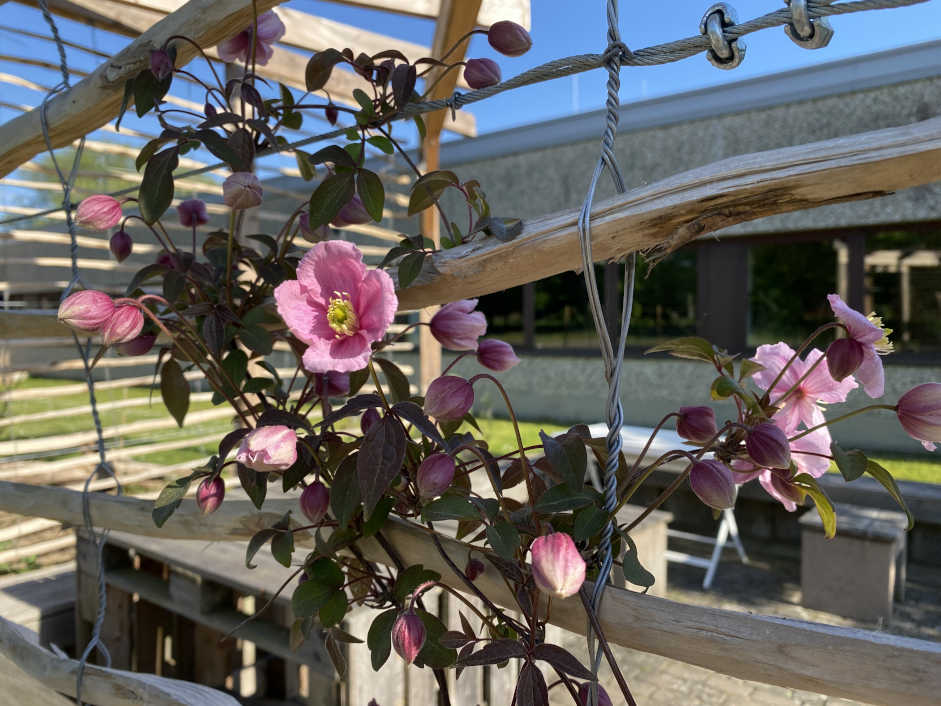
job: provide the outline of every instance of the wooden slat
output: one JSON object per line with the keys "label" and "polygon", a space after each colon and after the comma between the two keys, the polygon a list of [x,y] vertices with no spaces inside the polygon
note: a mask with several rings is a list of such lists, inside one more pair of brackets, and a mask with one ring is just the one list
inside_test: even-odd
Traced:
{"label": "wooden slat", "polygon": [[[488,27],[495,22],[503,20],[511,20],[530,30],[531,24],[530,0],[483,0],[478,17],[478,24],[483,27]],[[420,17],[436,18],[440,15],[442,0],[333,0],[342,4],[364,7]]]}
{"label": "wooden slat", "polygon": [[[247,4],[239,0],[190,0],[184,8],[157,23],[108,61],[99,66],[91,75],[49,101],[46,112],[51,141],[54,147],[63,146],[105,124],[117,115],[123,95],[124,83],[148,65],[150,48],[161,45],[173,34],[185,34],[201,46],[212,46],[246,26],[252,17],[253,6],[261,13],[279,4],[279,0],[260,0]],[[4,146],[0,159],[0,176],[5,176],[17,166],[45,149],[40,122],[39,110],[35,109],[0,126],[0,145]],[[188,44],[180,42],[178,60],[182,66],[194,57],[194,51]]]}
{"label": "wooden slat", "polygon": [[[0,418],[0,427],[22,424],[50,419],[74,416],[76,417],[89,415],[91,411],[91,405],[85,405],[69,408],[61,408],[40,412]],[[100,402],[95,406],[99,412],[103,412],[162,403],[149,397],[143,396],[129,399],[110,402]],[[190,398],[190,403],[209,401],[213,393],[206,392],[204,393],[191,393]],[[99,365],[109,359],[103,359]]]}
{"label": "wooden slat", "polygon": [[[770,215],[885,195],[893,191],[941,180],[941,117],[917,123],[807,144],[733,157],[682,173],[597,203],[592,214],[592,240],[594,261],[619,258],[633,251],[653,250],[655,254],[665,254],[697,238],[734,224]],[[576,225],[579,211],[574,210],[527,221],[520,236],[505,245],[489,238],[434,254],[428,267],[409,288],[398,292],[400,310],[408,310],[503,290],[578,267],[581,259]]]}
{"label": "wooden slat", "polygon": [[[677,659],[732,676],[890,706],[926,706],[936,704],[941,688],[941,644],[881,633],[695,606],[609,587],[599,618],[609,640],[616,644]],[[269,526],[295,505],[296,500],[270,500],[260,513],[248,501],[228,500],[213,515],[203,516],[193,501],[185,501],[161,529],[153,526],[150,503],[140,500],[94,494],[90,499],[95,524],[147,536],[211,541],[246,540],[256,531]],[[0,510],[77,524],[82,518],[82,494],[74,491],[0,482]],[[443,581],[462,591],[463,587],[435,551],[424,529],[393,520],[383,530],[408,566],[419,563],[442,574]],[[553,601],[552,623],[584,635],[587,620],[577,598]],[[496,572],[485,572],[475,583],[498,604],[513,606],[513,598]],[[372,538],[357,543],[367,560],[387,563],[388,557]],[[445,537],[441,542],[452,557],[466,557],[466,545]],[[313,546],[313,537],[307,532],[294,532],[297,546]]]}

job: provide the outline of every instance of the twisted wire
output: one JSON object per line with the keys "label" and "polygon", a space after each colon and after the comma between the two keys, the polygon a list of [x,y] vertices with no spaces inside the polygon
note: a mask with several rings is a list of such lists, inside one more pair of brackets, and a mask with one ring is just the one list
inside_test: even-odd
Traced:
{"label": "twisted wire", "polygon": [[[90,507],[90,482],[103,474],[113,479],[119,496],[122,488],[113,469],[106,459],[104,436],[95,392],[90,360],[91,338],[87,339],[84,347],[74,330],[72,336],[83,365],[91,410],[96,433],[96,443],[99,461],[95,468],[86,478],[83,489],[83,523],[86,534],[91,537],[96,551],[97,587],[98,607],[90,639],[79,659],[76,677],[76,700],[80,706],[85,669],[91,653],[97,648],[107,667],[111,665],[111,656],[100,636],[107,607],[106,585],[103,568],[103,551],[108,529],[96,534],[93,526]],[[78,245],[72,211],[72,192],[84,149],[85,137],[81,138],[73,156],[68,176],[63,173],[52,145],[48,127],[47,112],[48,101],[56,94],[69,88],[70,78],[64,45],[55,22],[48,8],[47,0],[39,0],[39,6],[54,38],[59,56],[62,80],[45,95],[40,106],[40,120],[42,135],[63,191],[62,206],[70,239],[71,279],[60,298],[60,304],[78,284],[83,286],[78,265]]]}
{"label": "twisted wire", "polygon": [[[614,43],[605,53],[579,55],[557,59],[533,68],[497,85],[464,93],[457,92],[445,98],[408,104],[393,120],[400,120],[446,108],[453,112],[462,107],[513,89],[597,69],[608,64],[612,53],[617,56],[620,66],[649,66],[675,62],[709,50],[711,46],[709,39],[701,34],[691,37],[628,52],[622,43]],[[809,19],[880,9],[891,9],[924,3],[929,0],[855,0],[833,4],[836,0],[808,0],[807,6]],[[748,21],[723,28],[723,35],[729,41],[760,30],[786,25],[792,22],[791,10],[785,7]],[[280,146],[274,146],[258,152],[257,157],[291,151],[310,144],[342,135],[349,128],[343,127]],[[40,217],[59,211],[60,207],[12,217],[0,221],[1,226]],[[226,166],[224,162],[217,162],[174,175],[179,179],[195,176]],[[131,187],[110,193],[116,197],[133,193],[137,189]]]}

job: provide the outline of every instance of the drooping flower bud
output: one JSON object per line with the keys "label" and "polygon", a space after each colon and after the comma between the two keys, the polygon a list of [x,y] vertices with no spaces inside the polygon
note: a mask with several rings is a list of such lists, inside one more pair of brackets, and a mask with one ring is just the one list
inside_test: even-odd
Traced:
{"label": "drooping flower bud", "polygon": [[505,55],[515,57],[525,53],[532,47],[532,39],[527,30],[515,22],[505,20],[494,23],[490,28],[487,35],[489,44],[497,51]]}
{"label": "drooping flower bud", "polygon": [[362,414],[360,424],[362,433],[365,435],[374,424],[380,421],[380,413],[374,408],[369,408]]}
{"label": "drooping flower bud", "polygon": [[677,425],[677,433],[683,438],[696,443],[705,443],[711,440],[718,432],[714,410],[706,406],[680,407]]}
{"label": "drooping flower bud", "polygon": [[126,356],[137,356],[146,354],[151,350],[156,341],[157,336],[153,334],[141,334],[135,338],[117,345],[116,348],[119,354]]}
{"label": "drooping flower bud", "polygon": [[399,614],[393,625],[391,635],[392,645],[396,652],[409,664],[413,663],[424,645],[426,637],[426,628],[418,615],[409,610]]}
{"label": "drooping flower bud", "polygon": [[225,484],[219,476],[212,476],[204,479],[199,485],[197,489],[196,498],[197,505],[202,513],[206,515],[213,513],[222,504],[225,493]]}
{"label": "drooping flower bud", "polygon": [[473,89],[480,89],[492,86],[501,82],[501,73],[499,65],[491,59],[483,58],[481,59],[471,59],[466,61],[464,71],[464,77],[468,85]]}
{"label": "drooping flower bud", "polygon": [[430,416],[443,421],[457,420],[462,419],[472,407],[474,399],[473,387],[468,381],[461,377],[448,375],[439,377],[430,383],[425,396],[424,411]]}
{"label": "drooping flower bud", "polygon": [[119,223],[123,215],[120,201],[108,195],[99,194],[87,197],[79,205],[76,211],[76,222],[80,227],[103,231],[108,230]]}
{"label": "drooping flower bud", "polygon": [[328,122],[332,125],[336,125],[338,118],[339,113],[338,109],[336,105],[330,102],[324,110],[324,115]]}
{"label": "drooping flower bud", "polygon": [[435,313],[430,322],[430,329],[432,334],[441,345],[452,350],[474,350],[478,348],[478,338],[486,333],[487,323],[485,315],[481,312],[475,310],[478,299],[466,299],[448,303],[443,306]]}
{"label": "drooping flower bud", "polygon": [[452,458],[446,453],[437,453],[429,456],[423,460],[417,472],[416,480],[420,497],[425,501],[439,496],[450,486],[455,474],[455,464]]}
{"label": "drooping flower bud", "polygon": [[359,225],[371,222],[373,220],[367,211],[363,203],[358,194],[354,194],[352,198],[343,206],[331,222],[331,225],[337,228],[342,228],[351,225]]}
{"label": "drooping flower bud", "polygon": [[478,577],[485,572],[486,568],[483,562],[478,559],[470,559],[467,563],[464,571],[465,575],[469,580],[474,581]]}
{"label": "drooping flower bud", "polygon": [[350,390],[350,378],[348,373],[342,373],[334,371],[314,374],[314,387],[317,395],[328,398],[344,396],[348,394]]}
{"label": "drooping flower bud", "polygon": [[241,210],[256,207],[262,203],[263,195],[263,190],[260,182],[256,176],[249,172],[235,172],[226,179],[223,184],[223,199],[226,205],[235,210]]}
{"label": "drooping flower bud", "polygon": [[329,226],[325,224],[313,229],[310,226],[309,213],[305,210],[299,217],[298,221],[301,234],[308,242],[317,243],[329,239],[331,234],[331,230]]}
{"label": "drooping flower bud", "polygon": [[209,219],[207,209],[205,202],[200,199],[189,199],[178,204],[177,209],[180,222],[183,227],[192,227],[206,224]]}
{"label": "drooping flower bud", "polygon": [[110,346],[131,341],[139,336],[145,323],[143,314],[137,306],[128,305],[116,307],[111,317],[101,330],[103,345]]}
{"label": "drooping flower bud", "polygon": [[787,436],[784,431],[772,422],[764,422],[755,426],[749,431],[745,442],[748,453],[757,466],[764,468],[788,468],[790,463],[790,449]]}
{"label": "drooping flower bud", "polygon": [[131,236],[122,229],[115,232],[111,237],[109,243],[110,250],[117,261],[122,262],[131,255],[133,247],[133,242]]}
{"label": "drooping flower bud", "polygon": [[163,81],[172,74],[174,68],[173,61],[168,52],[162,49],[151,51],[150,58],[150,68],[151,72],[158,81]]}
{"label": "drooping flower bud", "polygon": [[261,472],[287,470],[297,461],[297,437],[294,430],[284,425],[260,426],[243,438],[235,457],[238,462],[253,470]]}
{"label": "drooping flower bud", "polygon": [[57,316],[60,322],[78,331],[89,333],[96,332],[109,321],[114,312],[115,308],[111,297],[104,293],[96,290],[82,290],[71,294],[63,300],[59,307]]}
{"label": "drooping flower bud", "polygon": [[702,460],[693,464],[689,477],[690,487],[700,500],[708,506],[718,510],[730,508],[734,506],[737,493],[737,486],[734,480],[732,471],[722,462],[715,460]]}
{"label": "drooping flower bud", "polygon": [[[580,706],[589,706],[589,701],[591,690],[591,682],[584,682],[579,686],[577,694]],[[604,688],[599,685],[597,687],[598,700],[596,706],[613,706],[613,703]]]}
{"label": "drooping flower bud", "polygon": [[312,524],[317,524],[325,517],[329,504],[329,490],[319,481],[315,481],[304,489],[300,498],[300,506],[303,513]]}
{"label": "drooping flower bud", "polygon": [[549,595],[564,598],[576,594],[584,582],[586,565],[571,537],[565,533],[558,532],[536,538],[531,545],[533,577],[538,588]]}
{"label": "drooping flower bud", "polygon": [[827,349],[826,354],[827,367],[832,378],[838,382],[853,374],[859,368],[863,361],[865,353],[864,346],[858,341],[852,338],[840,338],[832,342]]}
{"label": "drooping flower bud", "polygon": [[488,369],[500,372],[506,371],[521,362],[510,344],[498,339],[484,339],[479,341],[476,355],[479,363]]}
{"label": "drooping flower bud", "polygon": [[941,383],[934,382],[918,385],[907,392],[899,399],[896,409],[899,422],[910,436],[920,441],[927,450],[934,451],[936,443],[941,443]]}

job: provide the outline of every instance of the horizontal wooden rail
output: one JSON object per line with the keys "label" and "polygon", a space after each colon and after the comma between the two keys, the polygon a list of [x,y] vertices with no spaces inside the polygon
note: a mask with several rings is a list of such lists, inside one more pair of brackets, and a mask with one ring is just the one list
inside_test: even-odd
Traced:
{"label": "horizontal wooden rail", "polygon": [[[918,123],[801,145],[733,157],[694,169],[597,203],[592,215],[592,240],[594,261],[614,259],[635,251],[652,251],[654,255],[666,254],[695,239],[728,226],[766,216],[841,202],[878,197],[899,189],[941,181],[941,117]],[[398,293],[400,309],[410,310],[501,290],[581,267],[577,230],[577,209],[524,222],[523,233],[508,244],[489,238],[435,254],[415,283]]]}
{"label": "horizontal wooden rail", "polygon": [[[890,706],[926,706],[936,704],[941,688],[941,644],[880,633],[694,606],[613,588],[608,591],[599,617],[606,634],[613,643],[687,662],[732,676]],[[148,536],[216,541],[247,540],[256,530],[270,526],[287,510],[296,508],[296,500],[271,500],[260,513],[248,501],[228,500],[216,513],[203,517],[193,501],[186,501],[160,530],[152,524],[151,503],[136,499],[95,494],[90,497],[92,516],[96,525]],[[82,494],[76,491],[0,482],[0,510],[77,524],[82,522]],[[460,590],[465,589],[438,555],[424,529],[394,521],[383,531],[408,565],[420,563],[441,573],[445,582]],[[553,601],[552,622],[573,632],[584,633],[586,625],[583,609],[577,599]],[[497,603],[512,608],[513,599],[504,583],[492,572],[485,572],[475,583]],[[388,558],[378,543],[369,538],[358,545],[367,560],[388,563]],[[457,562],[467,556],[465,545],[445,537],[444,548]],[[299,546],[312,547],[312,535],[297,531],[295,541]]]}

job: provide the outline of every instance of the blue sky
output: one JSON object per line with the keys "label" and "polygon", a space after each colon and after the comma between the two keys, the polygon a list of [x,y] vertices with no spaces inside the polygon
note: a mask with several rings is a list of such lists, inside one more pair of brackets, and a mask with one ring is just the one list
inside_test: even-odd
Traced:
{"label": "blue sky", "polygon": [[[747,56],[742,66],[729,72],[713,68],[702,55],[664,66],[627,68],[622,73],[621,102],[625,103],[786,70],[941,38],[941,0],[933,0],[906,8],[865,12],[830,18],[836,34],[828,47],[814,51],[803,50],[791,42],[779,27],[749,35]],[[533,49],[523,57],[509,58],[495,53],[481,35],[473,39],[469,56],[497,59],[505,78],[557,57],[602,51],[606,42],[603,0],[532,0],[532,23]],[[599,108],[604,94],[605,72],[599,70],[509,92],[472,106],[480,134]],[[707,0],[669,0],[657,3],[622,2],[621,37],[633,49],[695,35]],[[433,20],[395,15],[321,0],[293,0],[287,5],[320,16],[428,45],[434,29]],[[0,26],[0,53],[55,61],[54,45],[9,31],[8,27],[28,28],[36,33],[49,34],[37,10],[8,2]],[[62,19],[58,20],[63,37],[111,54],[130,41]],[[51,86],[58,78],[54,71],[0,60],[0,71]],[[734,3],[742,22],[782,6],[777,0],[741,0]],[[38,93],[2,83],[2,101],[36,105],[42,97]],[[91,71],[102,59],[70,49],[68,55],[71,66]],[[131,116],[125,125],[156,132],[156,125]],[[202,101],[200,95],[192,88],[175,89],[180,96]],[[0,121],[6,121],[19,113],[0,106]]]}

